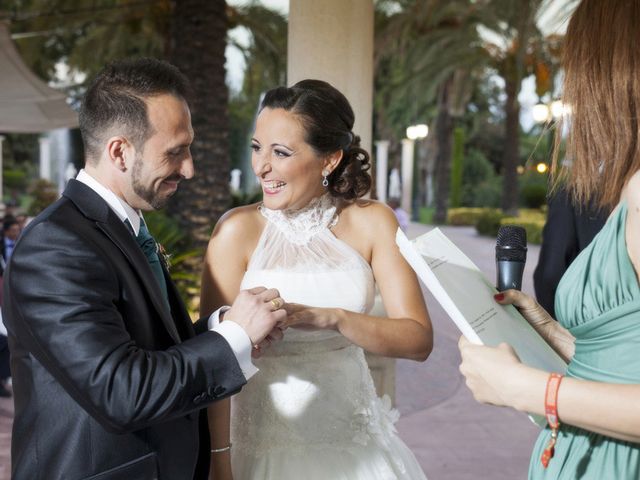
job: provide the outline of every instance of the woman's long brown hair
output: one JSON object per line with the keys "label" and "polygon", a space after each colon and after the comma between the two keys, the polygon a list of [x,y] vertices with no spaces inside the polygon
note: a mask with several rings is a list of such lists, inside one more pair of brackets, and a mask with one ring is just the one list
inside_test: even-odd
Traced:
{"label": "woman's long brown hair", "polygon": [[[640,0],[583,0],[568,23],[564,51],[564,73],[563,102],[571,108],[567,153],[570,168],[563,168],[558,157],[559,148],[555,149],[552,171],[555,184],[566,177],[566,185],[577,206],[593,202],[609,210],[618,203],[622,189],[633,174],[640,169],[639,121],[640,103]],[[559,145],[562,127],[556,131],[556,146]]]}

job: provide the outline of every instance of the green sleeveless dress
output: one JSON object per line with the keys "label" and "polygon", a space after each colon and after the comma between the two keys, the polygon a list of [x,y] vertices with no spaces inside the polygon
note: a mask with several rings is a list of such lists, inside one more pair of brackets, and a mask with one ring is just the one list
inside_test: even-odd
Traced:
{"label": "green sleeveless dress", "polygon": [[[558,320],[575,338],[575,354],[568,367],[567,376],[594,381],[627,384],[640,384],[640,287],[627,251],[625,235],[627,205],[622,202],[593,241],[575,260],[562,278],[556,293],[555,308]],[[640,445],[619,440],[571,426],[561,425],[554,455],[546,469],[541,466],[540,457],[550,438],[550,430],[546,428],[542,431],[535,444],[529,469],[529,478],[535,480],[640,480]]]}

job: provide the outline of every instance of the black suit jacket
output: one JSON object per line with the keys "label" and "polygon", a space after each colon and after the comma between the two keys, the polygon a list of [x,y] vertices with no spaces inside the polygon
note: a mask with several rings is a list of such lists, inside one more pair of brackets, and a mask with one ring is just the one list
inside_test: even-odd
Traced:
{"label": "black suit jacket", "polygon": [[605,223],[608,213],[593,206],[586,206],[581,209],[575,208],[567,192],[561,189],[549,200],[547,219],[543,231],[543,238],[538,262],[534,274],[534,288],[538,302],[555,318],[554,304],[556,291],[559,281],[569,266],[577,256],[593,239]]}
{"label": "black suit jacket", "polygon": [[[161,479],[172,480],[205,478],[209,456],[206,416],[199,410],[216,400],[237,392],[246,381],[227,342],[216,332],[204,331],[197,337],[187,312],[166,272],[171,312],[166,308],[158,285],[142,251],[127,228],[101,197],[82,183],[72,180],[59,200],[31,222],[17,244],[5,276],[5,299],[3,310],[11,347],[15,413],[12,443],[12,472],[14,480],[97,479]],[[206,331],[205,318],[195,326]]]}

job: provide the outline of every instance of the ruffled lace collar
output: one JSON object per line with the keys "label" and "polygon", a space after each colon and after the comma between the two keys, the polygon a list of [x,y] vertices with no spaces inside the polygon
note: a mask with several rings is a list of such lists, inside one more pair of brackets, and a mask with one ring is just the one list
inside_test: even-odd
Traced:
{"label": "ruffled lace collar", "polygon": [[262,203],[258,208],[262,215],[272,224],[281,231],[286,238],[294,244],[303,245],[309,242],[314,236],[320,232],[333,227],[337,223],[338,219],[337,208],[334,200],[329,194],[325,194],[310,201],[308,205],[299,210],[273,210],[266,208]]}

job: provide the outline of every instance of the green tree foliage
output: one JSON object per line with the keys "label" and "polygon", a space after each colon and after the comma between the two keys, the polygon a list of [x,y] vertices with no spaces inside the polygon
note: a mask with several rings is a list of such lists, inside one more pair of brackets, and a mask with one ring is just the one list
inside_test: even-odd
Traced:
{"label": "green tree foliage", "polygon": [[39,179],[34,181],[30,188],[30,192],[32,199],[28,207],[27,212],[28,216],[36,216],[55,201],[57,200],[58,194],[56,186],[47,180]]}
{"label": "green tree foliage", "polygon": [[[161,252],[166,258],[172,278],[176,283],[183,299],[187,300],[192,299],[198,295],[198,287],[200,279],[199,272],[195,272],[188,268],[189,262],[201,257],[201,252],[193,246],[188,234],[175,219],[160,211],[145,213],[145,221],[157,242],[160,246]],[[188,305],[193,310],[193,305]]]}
{"label": "green tree foliage", "polygon": [[462,194],[462,206],[469,207],[499,207],[501,199],[502,187],[500,178],[495,172],[494,167],[481,151],[476,149],[468,149],[465,155],[463,163]]}
{"label": "green tree foliage", "polygon": [[[410,0],[383,0],[378,2],[376,74],[376,132],[383,138],[390,138],[391,132],[402,138],[403,128],[419,119],[427,119],[432,124],[431,131],[438,134],[438,152],[441,175],[436,182],[442,189],[441,203],[445,188],[449,185],[446,154],[450,151],[450,136],[456,124],[449,117],[457,118],[472,106],[468,102],[469,89],[476,90],[478,81],[487,88],[494,88],[492,77],[499,76],[505,83],[499,87],[503,94],[498,104],[487,105],[495,123],[502,131],[496,147],[486,146],[486,151],[495,150],[488,156],[504,176],[502,207],[508,212],[517,209],[518,193],[517,167],[520,163],[520,106],[518,100],[522,80],[529,74],[535,75],[538,94],[542,95],[552,90],[561,44],[561,36],[544,37],[538,26],[539,17],[550,4],[551,0],[486,0],[464,1]],[[461,70],[466,75],[465,88],[458,94],[443,95],[443,90],[451,89],[452,73]],[[447,126],[433,125],[435,115]],[[470,129],[469,142],[478,139]],[[476,109],[471,113],[482,117],[482,110]],[[567,8],[557,15],[566,16]],[[499,151],[500,158],[493,156]]]}
{"label": "green tree foliage", "polygon": [[[197,173],[196,179],[182,185],[170,211],[201,249],[205,247],[211,227],[232,202],[228,185],[230,165],[229,156],[229,103],[225,80],[225,52],[228,28],[243,24],[252,31],[253,40],[249,48],[244,49],[250,67],[244,83],[252,87],[246,103],[254,102],[261,88],[283,82],[286,57],[286,32],[282,18],[254,2],[245,7],[233,9],[223,0],[98,0],[91,2],[80,0],[6,0],[8,16],[17,45],[27,64],[45,80],[56,80],[56,66],[63,64],[69,67],[77,83],[68,88],[68,93],[76,99],[82,95],[86,80],[90,78],[108,62],[126,57],[149,56],[170,59],[191,79],[196,95],[192,103],[192,118],[196,135],[193,151]],[[193,270],[201,268],[193,262]]]}
{"label": "green tree foliage", "polygon": [[231,27],[248,28],[250,36],[248,45],[232,44],[242,52],[246,66],[242,88],[237,92],[231,92],[229,107],[230,135],[230,154],[232,166],[243,171],[243,181],[246,190],[253,185],[250,161],[250,137],[253,129],[261,94],[269,89],[286,83],[287,33],[287,21],[282,15],[264,7],[254,1],[248,5],[234,9],[230,19]]}
{"label": "green tree foliage", "polygon": [[[128,57],[145,56],[166,57],[168,49],[168,36],[172,7],[171,0],[102,0],[90,3],[83,0],[8,0],[11,28],[17,46],[25,62],[42,78],[48,80],[56,78],[56,66],[63,62],[81,78],[89,79],[111,60]],[[69,87],[69,94],[77,98],[83,93],[83,83]]]}
{"label": "green tree foliage", "polygon": [[[377,39],[376,76],[379,80],[376,85],[376,107],[378,114],[379,132],[401,130],[418,120],[430,122],[432,135],[436,136],[435,160],[425,159],[428,163],[435,162],[435,222],[442,223],[446,220],[449,195],[453,132],[456,121],[464,113],[473,82],[473,70],[484,62],[477,31],[478,6],[470,0],[407,0],[378,2],[381,13],[380,30]],[[428,165],[422,167],[423,172],[430,169]]]}

